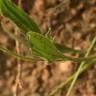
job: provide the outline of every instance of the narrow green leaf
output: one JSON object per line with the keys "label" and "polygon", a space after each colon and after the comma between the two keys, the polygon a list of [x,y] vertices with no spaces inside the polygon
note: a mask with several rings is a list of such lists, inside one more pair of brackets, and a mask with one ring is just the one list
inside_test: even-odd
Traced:
{"label": "narrow green leaf", "polygon": [[26,32],[30,31],[31,30],[35,32],[40,32],[40,30],[34,21],[22,10],[10,1],[8,0],[0,0],[0,7],[1,11],[5,16],[9,18],[14,22],[15,22],[17,26],[18,26]]}

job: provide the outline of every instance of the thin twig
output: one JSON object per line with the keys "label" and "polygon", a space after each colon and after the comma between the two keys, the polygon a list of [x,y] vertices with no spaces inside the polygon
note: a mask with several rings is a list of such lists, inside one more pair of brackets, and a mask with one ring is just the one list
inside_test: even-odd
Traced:
{"label": "thin twig", "polygon": [[[22,68],[21,64],[20,59],[17,59],[17,74],[16,78],[15,91],[15,96],[19,96],[19,91],[22,87],[21,80],[21,76]],[[20,53],[20,46],[18,41],[16,39],[16,50],[19,55]],[[18,3],[18,5],[21,9],[21,4],[22,0],[19,0]],[[16,25],[15,32],[16,33],[14,34],[19,35],[18,33],[18,29]]]}

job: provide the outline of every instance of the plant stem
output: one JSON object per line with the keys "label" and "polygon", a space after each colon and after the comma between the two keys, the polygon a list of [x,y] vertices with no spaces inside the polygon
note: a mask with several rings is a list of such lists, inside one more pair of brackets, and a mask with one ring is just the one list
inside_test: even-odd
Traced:
{"label": "plant stem", "polygon": [[[61,89],[66,85],[73,80],[76,73],[75,73],[71,76],[65,81],[58,86],[53,90],[52,91],[48,96],[53,96]],[[96,64],[96,60],[92,60],[91,62],[85,64],[81,71],[80,70],[80,74],[83,72],[88,68],[94,64]]]}
{"label": "plant stem", "polygon": [[[76,73],[72,82],[66,95],[66,96],[70,96],[70,94],[75,83],[83,67],[85,63],[84,61],[82,62],[81,63]],[[93,48],[96,41],[96,37],[95,36],[88,50],[87,49],[87,54],[86,52],[85,57],[89,57],[88,56]]]}
{"label": "plant stem", "polygon": [[[16,83],[14,87],[15,87],[15,91],[14,95],[19,96],[20,92],[20,89],[22,89],[21,79],[22,73],[22,67],[20,59],[17,59],[17,72],[16,79]],[[20,53],[20,45],[18,41],[16,39],[15,43],[16,41],[16,50],[19,55]],[[16,35],[20,35],[18,32],[19,30],[17,26],[15,28],[15,33]],[[19,0],[18,3],[18,5],[21,9],[21,4],[22,0]]]}

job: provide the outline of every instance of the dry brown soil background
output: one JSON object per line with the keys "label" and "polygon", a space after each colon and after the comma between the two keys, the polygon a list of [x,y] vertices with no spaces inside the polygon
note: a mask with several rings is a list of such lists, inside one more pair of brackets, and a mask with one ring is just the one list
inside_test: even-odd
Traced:
{"label": "dry brown soil background", "polygon": [[[85,49],[89,47],[91,41],[96,34],[96,0],[22,0],[23,6],[25,10],[30,16],[38,25],[42,31],[43,35],[47,32],[49,27],[53,28],[52,29],[52,35],[55,41],[64,45],[75,48],[80,49]],[[74,72],[75,68],[75,64],[69,61],[67,62],[55,62],[52,64],[48,66],[45,65],[43,61],[37,61],[33,64],[29,62],[25,62],[23,61],[21,62],[22,66],[22,75],[21,82],[23,83],[23,87],[20,91],[18,96],[48,96],[48,93],[54,88],[58,85],[63,82]],[[13,96],[12,93],[13,85],[14,87],[17,71],[17,64],[16,59],[13,58],[4,54],[0,50],[0,96]],[[76,83],[72,92],[71,96],[96,96],[96,65],[87,70],[82,74],[81,74]],[[5,33],[0,28],[0,43],[4,44],[9,48],[15,49],[15,41],[13,40]],[[15,28],[13,23],[11,23],[3,17],[3,20],[6,24],[8,28],[14,29]],[[55,96],[65,96],[66,91],[67,87],[63,89],[62,89],[60,93]],[[24,51],[21,47],[21,52]],[[24,54],[28,52],[23,52]]]}

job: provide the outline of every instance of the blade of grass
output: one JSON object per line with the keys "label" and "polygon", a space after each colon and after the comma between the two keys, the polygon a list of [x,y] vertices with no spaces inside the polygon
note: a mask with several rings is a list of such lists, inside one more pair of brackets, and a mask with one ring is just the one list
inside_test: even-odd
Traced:
{"label": "blade of grass", "polygon": [[29,61],[33,62],[35,59],[31,57],[26,57],[22,55],[15,53],[17,52],[12,51],[7,48],[2,44],[0,44],[0,50],[6,54],[14,57],[15,58],[20,59],[25,61]]}
{"label": "blade of grass", "polygon": [[[65,81],[59,85],[54,89],[50,92],[48,96],[55,96],[55,94],[63,88],[64,88],[64,86],[71,82],[73,80],[76,73],[75,73],[71,76]],[[95,63],[96,65],[96,59],[93,60],[89,62],[86,62],[86,63],[80,72],[80,75],[82,73],[90,67],[94,65]]]}
{"label": "blade of grass", "polygon": [[[82,62],[81,63],[77,71],[71,84],[66,95],[66,96],[70,96],[70,94],[77,79],[85,63],[84,61]],[[96,43],[96,38],[95,36],[88,50],[87,49],[87,54],[86,52],[85,57],[89,57],[88,56],[93,48],[95,43]]]}
{"label": "blade of grass", "polygon": [[23,31],[27,32],[31,30],[35,32],[41,32],[39,28],[35,22],[22,10],[13,3],[11,1],[7,0],[0,0],[0,9],[3,14],[7,17],[11,19],[14,23],[15,21],[15,24],[21,28],[22,30],[23,28]]}

